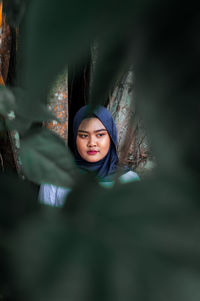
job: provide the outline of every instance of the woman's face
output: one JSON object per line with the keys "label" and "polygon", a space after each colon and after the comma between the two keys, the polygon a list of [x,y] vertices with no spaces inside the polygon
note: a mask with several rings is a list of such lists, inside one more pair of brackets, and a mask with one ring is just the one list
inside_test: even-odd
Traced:
{"label": "woman's face", "polygon": [[89,119],[84,119],[81,123],[78,129],[76,141],[76,145],[79,153],[81,157],[85,160],[89,162],[97,162],[104,158],[107,154],[109,150],[110,144],[110,137],[105,127],[102,123],[98,118],[87,118]]}

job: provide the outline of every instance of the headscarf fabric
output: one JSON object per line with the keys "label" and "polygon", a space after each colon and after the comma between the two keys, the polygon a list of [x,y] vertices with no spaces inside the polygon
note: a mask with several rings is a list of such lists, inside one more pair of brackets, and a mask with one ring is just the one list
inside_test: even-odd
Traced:
{"label": "headscarf fabric", "polygon": [[[87,104],[79,110],[76,114],[74,118],[73,124],[74,150],[75,160],[78,167],[83,170],[95,172],[98,177],[103,180],[109,180],[115,172],[117,167],[118,159],[116,148],[117,148],[117,131],[115,123],[109,111],[105,107],[101,106],[96,109],[93,114],[88,116],[87,113],[89,108]],[[98,118],[102,123],[105,127],[108,132],[111,141],[109,150],[107,154],[104,158],[97,162],[89,162],[83,159],[80,155],[77,149],[76,143],[76,139],[79,127],[82,121],[87,118]]]}

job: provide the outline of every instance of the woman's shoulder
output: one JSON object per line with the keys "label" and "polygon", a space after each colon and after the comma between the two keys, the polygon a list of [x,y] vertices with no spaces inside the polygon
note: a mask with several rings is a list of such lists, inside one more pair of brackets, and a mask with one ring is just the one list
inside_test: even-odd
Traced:
{"label": "woman's shoulder", "polygon": [[44,204],[54,206],[62,206],[66,198],[66,197],[71,190],[70,188],[66,188],[57,186],[50,184],[43,184],[40,186],[39,197],[39,201]]}
{"label": "woman's shoulder", "polygon": [[[118,171],[119,178],[118,178],[120,183],[127,183],[135,181],[139,181],[140,179],[139,175],[135,172],[127,168],[120,168]],[[106,188],[108,188],[113,187],[113,186],[115,182],[115,177],[113,176],[111,180],[109,179],[110,180],[99,181],[100,185]]]}
{"label": "woman's shoulder", "polygon": [[138,174],[129,167],[126,165],[118,165],[117,172],[117,173],[119,176],[119,181],[122,183],[127,183],[132,181],[136,181],[140,180],[140,178]]}
{"label": "woman's shoulder", "polygon": [[135,172],[131,170],[128,170],[119,177],[119,181],[122,183],[128,183],[134,181],[139,181],[140,179],[139,175]]}

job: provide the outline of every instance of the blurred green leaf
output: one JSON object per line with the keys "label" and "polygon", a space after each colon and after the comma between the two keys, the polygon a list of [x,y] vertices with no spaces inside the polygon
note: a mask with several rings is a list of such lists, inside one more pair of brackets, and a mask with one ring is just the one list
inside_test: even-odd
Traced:
{"label": "blurred green leaf", "polygon": [[0,189],[1,193],[0,204],[0,226],[1,230],[4,229],[14,229],[18,223],[22,222],[24,218],[36,212],[39,208],[39,204],[37,198],[38,191],[38,187],[26,181],[19,179],[16,175],[8,174],[0,174]]}
{"label": "blurred green leaf", "polygon": [[[86,276],[88,268],[87,263],[89,263],[91,254],[94,258],[95,256],[90,248],[91,242],[87,241],[69,225],[66,222],[57,210],[48,208],[36,218],[29,221],[25,227],[19,229],[14,241],[12,253],[14,261],[13,267],[16,275],[16,282],[21,290],[29,300],[56,300],[54,299],[66,300],[70,299],[77,300],[86,300],[90,290],[90,281]],[[18,242],[18,248],[14,247],[16,242]],[[87,259],[85,263],[85,255]]]}
{"label": "blurred green leaf", "polygon": [[29,1],[30,0],[7,0],[3,2],[3,3],[7,18],[8,18],[9,22],[12,26],[18,26],[23,18],[24,15],[26,10],[26,6]]}
{"label": "blurred green leaf", "polygon": [[[199,216],[198,210],[199,208],[199,200],[198,202],[199,188],[194,176],[189,178],[187,174],[177,174],[174,176],[170,176],[159,174],[159,177],[141,182],[136,182],[128,184],[118,184],[112,189],[103,189],[90,182],[86,185],[87,180],[77,183],[77,187],[70,194],[64,209],[66,208],[68,212],[73,212],[72,217],[77,225],[85,223],[85,228],[88,220],[88,231],[94,231],[94,225],[91,228],[89,216],[96,215],[94,221],[102,223],[108,223],[109,226],[117,229],[123,232],[121,239],[125,239],[129,247],[135,242],[135,239],[139,239],[142,244],[149,243],[149,238],[152,239],[155,233],[160,233],[160,238],[163,242],[159,245],[159,240],[155,240],[164,253],[170,252],[173,256],[172,246],[175,257],[177,251],[185,254],[186,258],[184,258],[185,263],[189,249],[192,253],[188,260],[195,263],[197,258],[194,259],[194,255],[198,257],[200,246],[193,237],[198,234]],[[114,242],[118,243],[119,236],[114,234],[113,238],[108,237],[107,242],[110,243]],[[161,231],[169,231],[170,235],[161,235]],[[165,239],[167,241],[166,246],[162,245]],[[188,229],[188,235],[182,229]],[[140,231],[140,235],[136,236],[136,231]],[[105,232],[101,239],[105,239]],[[90,186],[90,191],[85,187]],[[76,210],[70,210],[75,206]],[[97,230],[102,231],[101,226]],[[135,238],[132,241],[130,235]],[[83,218],[82,222],[80,216]],[[141,237],[145,234],[144,238]]]}
{"label": "blurred green leaf", "polygon": [[22,89],[15,87],[11,89],[4,87],[0,87],[0,113],[4,116],[6,125],[9,130],[17,130],[20,134],[24,134],[31,126],[32,122],[41,122],[46,121],[55,120],[59,122],[58,118],[49,111],[46,104],[39,104],[36,108],[34,114],[25,104],[27,101],[28,96]]}
{"label": "blurred green leaf", "polygon": [[[10,239],[12,235],[16,230],[19,225],[24,223],[24,221],[29,219],[31,216],[36,214],[40,210],[40,206],[37,198],[38,192],[38,187],[29,182],[24,180],[20,180],[16,175],[3,173],[5,174],[0,174],[0,231],[1,235],[0,246],[0,258],[1,256],[0,265],[0,297],[3,300],[18,300],[18,290],[16,286],[16,282],[13,277],[13,268],[9,251],[9,247]],[[19,300],[22,300],[21,296]]]}
{"label": "blurred green leaf", "polygon": [[60,122],[56,116],[51,112],[48,109],[47,105],[47,101],[46,98],[44,102],[40,102],[36,105],[35,105],[33,110],[31,111],[29,107],[27,107],[29,96],[26,91],[21,90],[23,89],[17,88],[16,87],[12,89],[14,91],[16,98],[16,116],[19,116],[19,120],[21,118],[27,120],[27,123],[36,122],[46,121],[55,120],[59,122]]}
{"label": "blurred green leaf", "polygon": [[30,112],[29,110],[29,114],[26,114],[26,110],[20,109],[18,108],[23,108],[23,103],[18,104],[18,106],[15,112],[12,112],[15,114],[6,119],[6,123],[7,127],[11,130],[17,130],[20,134],[25,135],[25,134],[31,127],[34,122],[41,122],[53,120],[60,122],[57,117],[53,115],[50,111],[47,110],[47,106],[44,105],[37,108],[38,113],[37,117],[31,116]]}
{"label": "blurred green leaf", "polygon": [[[198,100],[199,96],[198,87],[198,68],[196,63],[199,57],[198,35],[199,21],[199,12],[192,8],[190,12],[183,6],[179,15],[174,12],[179,10],[177,3],[175,6],[172,14],[171,5],[167,4],[162,8],[158,5],[154,13],[149,13],[146,18],[140,29],[143,34],[139,37],[137,46],[140,51],[135,59],[135,69],[137,81],[137,105],[139,113],[142,117],[146,126],[147,132],[151,138],[153,150],[160,165],[168,172],[175,171],[186,168],[200,171],[200,165],[196,159],[191,166],[192,160],[200,150],[200,144],[195,142],[198,138],[200,128],[198,120],[199,104]],[[169,15],[171,15],[171,20],[169,25]]]}
{"label": "blurred green leaf", "polygon": [[97,58],[94,70],[92,85],[91,89],[90,102],[93,108],[99,105],[105,105],[108,99],[110,93],[116,82],[120,77],[130,66],[132,62],[131,49],[131,37],[126,37],[126,34],[121,37],[120,38],[119,33],[115,40],[116,41],[110,40],[100,40],[99,43],[97,41],[97,48],[96,52]]}
{"label": "blurred green leaf", "polygon": [[[25,46],[26,52],[24,56],[26,58],[25,71],[24,70],[26,85],[30,97],[26,106],[32,107],[34,102],[38,102],[42,101],[41,96],[59,72],[69,64],[79,64],[88,58],[88,54],[90,50],[91,44],[94,40],[99,39],[105,43],[107,48],[105,55],[108,63],[112,52],[119,61],[115,61],[117,71],[124,58],[122,55],[122,42],[117,42],[118,37],[122,38],[126,32],[130,32],[133,24],[137,24],[138,17],[138,13],[142,13],[149,8],[128,0],[117,4],[113,1],[108,1],[94,2],[90,0],[83,2],[79,0],[68,2],[61,0],[57,6],[53,0],[47,1],[33,0],[30,4],[26,19],[26,40]],[[113,74],[113,57],[112,60],[112,65],[108,74]],[[113,45],[118,45],[115,51]],[[108,52],[109,47],[111,51]],[[113,80],[113,77],[109,82]]]}
{"label": "blurred green leaf", "polygon": [[70,195],[64,209],[47,209],[35,218],[28,221],[25,226],[18,229],[15,240],[19,242],[17,248],[14,246],[12,255],[15,260],[15,271],[17,275],[17,282],[21,290],[34,300],[55,300],[56,296],[61,300],[71,299],[76,300],[143,300],[159,301],[165,291],[168,299],[187,301],[190,295],[190,300],[197,301],[200,293],[198,284],[200,276],[200,269],[199,260],[200,244],[198,239],[200,226],[198,197],[199,189],[192,178],[189,182],[187,177],[183,176],[179,178],[162,176],[160,178],[152,179],[142,183],[118,184],[112,189],[105,189],[92,182],[90,176],[80,180]]}
{"label": "blurred green leaf", "polygon": [[41,128],[32,131],[26,136],[21,140],[21,145],[20,156],[23,164],[23,168],[26,176],[31,180],[39,184],[42,183],[49,183],[54,184],[59,186],[70,187],[73,185],[76,174],[76,170],[74,162],[71,154],[64,143],[60,137],[45,128]]}
{"label": "blurred green leaf", "polygon": [[0,117],[0,131],[5,131],[6,130],[5,121],[1,115]]}
{"label": "blurred green leaf", "polygon": [[15,97],[11,90],[3,86],[0,86],[0,114],[1,114],[5,117],[7,116],[10,111],[14,111],[15,109],[15,105],[16,105],[15,101]]}

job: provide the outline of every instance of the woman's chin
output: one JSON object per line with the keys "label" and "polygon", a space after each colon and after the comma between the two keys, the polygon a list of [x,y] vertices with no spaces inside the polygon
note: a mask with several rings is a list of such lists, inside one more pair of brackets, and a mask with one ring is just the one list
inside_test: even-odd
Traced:
{"label": "woman's chin", "polygon": [[91,163],[95,163],[101,160],[101,159],[93,157],[89,157],[85,158],[85,160]]}

